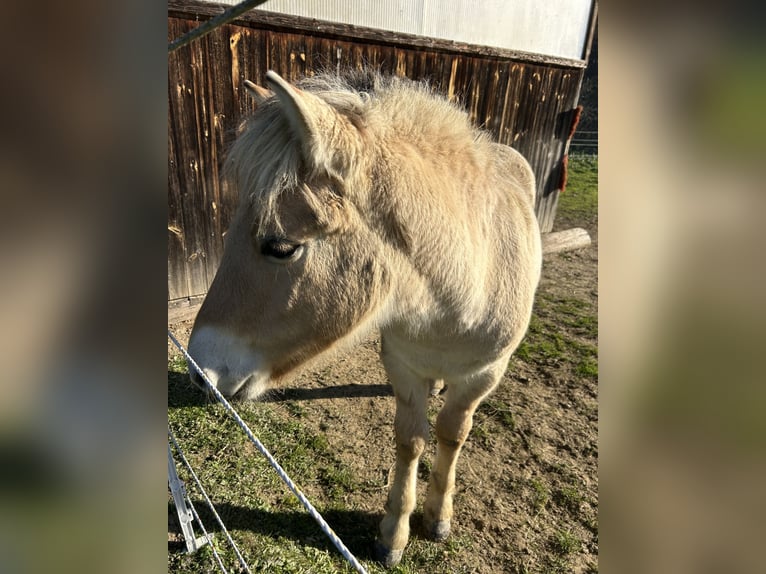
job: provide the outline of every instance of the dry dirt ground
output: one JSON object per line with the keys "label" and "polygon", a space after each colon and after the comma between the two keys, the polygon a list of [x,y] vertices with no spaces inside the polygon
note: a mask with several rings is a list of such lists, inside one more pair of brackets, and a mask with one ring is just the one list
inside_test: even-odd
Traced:
{"label": "dry dirt ground", "polygon": [[[594,241],[589,247],[566,253],[546,256],[532,329],[520,358],[513,357],[504,381],[476,414],[474,427],[459,461],[453,536],[465,542],[465,550],[446,554],[439,572],[598,572],[597,405],[597,221],[594,213],[585,218],[560,218],[555,228],[586,227]],[[300,403],[302,424],[323,435],[340,460],[354,471],[360,484],[385,484],[394,458],[393,435],[394,401],[378,356],[379,340],[374,337],[320,367],[304,373],[270,401],[275,410],[290,418],[294,403]],[[385,500],[385,488],[377,490],[361,489],[346,496],[344,503],[350,508],[379,517]],[[425,454],[418,486],[419,501],[422,505],[430,459],[434,453],[433,443]],[[186,344],[192,323],[179,323],[172,330]],[[420,515],[417,510],[412,520],[413,537],[421,537]],[[431,422],[443,398],[432,398]]]}

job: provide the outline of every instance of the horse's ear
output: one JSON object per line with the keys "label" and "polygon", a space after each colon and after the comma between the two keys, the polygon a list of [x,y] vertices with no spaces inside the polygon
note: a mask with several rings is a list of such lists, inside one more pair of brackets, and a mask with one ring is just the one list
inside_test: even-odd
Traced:
{"label": "horse's ear", "polygon": [[253,98],[255,100],[256,106],[260,106],[264,102],[273,95],[273,92],[255,84],[249,80],[245,80],[244,82],[246,90]]}
{"label": "horse's ear", "polygon": [[292,131],[300,142],[304,157],[311,167],[321,169],[332,175],[342,179],[350,166],[350,161],[357,147],[358,135],[355,128],[328,103],[311,93],[297,89],[273,71],[268,71],[266,77],[269,84],[282,106]]}

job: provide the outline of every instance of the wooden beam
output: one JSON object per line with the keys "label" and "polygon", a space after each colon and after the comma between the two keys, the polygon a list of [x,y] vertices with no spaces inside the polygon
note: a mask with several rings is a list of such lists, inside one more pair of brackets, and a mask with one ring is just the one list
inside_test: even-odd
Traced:
{"label": "wooden beam", "polygon": [[586,230],[581,228],[573,228],[561,231],[543,234],[542,239],[543,254],[547,254],[568,251],[588,246],[591,242],[591,238]]}
{"label": "wooden beam", "polygon": [[205,295],[200,295],[192,297],[174,300],[168,302],[168,326],[184,321],[195,319]]}

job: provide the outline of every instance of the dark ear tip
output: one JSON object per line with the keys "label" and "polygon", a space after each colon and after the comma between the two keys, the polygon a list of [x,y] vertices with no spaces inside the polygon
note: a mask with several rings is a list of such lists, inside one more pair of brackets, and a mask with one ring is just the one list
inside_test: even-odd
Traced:
{"label": "dark ear tip", "polygon": [[245,88],[248,92],[255,100],[257,104],[261,104],[271,97],[273,93],[267,89],[257,85],[249,80],[244,80]]}
{"label": "dark ear tip", "polygon": [[266,79],[268,84],[273,88],[279,88],[286,89],[290,85],[286,81],[273,70],[269,70],[266,74]]}

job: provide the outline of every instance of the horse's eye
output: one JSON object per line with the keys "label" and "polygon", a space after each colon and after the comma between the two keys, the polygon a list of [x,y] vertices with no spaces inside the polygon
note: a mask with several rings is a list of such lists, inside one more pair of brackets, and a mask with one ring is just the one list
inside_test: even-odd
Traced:
{"label": "horse's eye", "polygon": [[261,254],[271,259],[281,262],[286,262],[294,260],[299,256],[303,249],[301,244],[294,243],[282,238],[265,238],[261,244]]}

